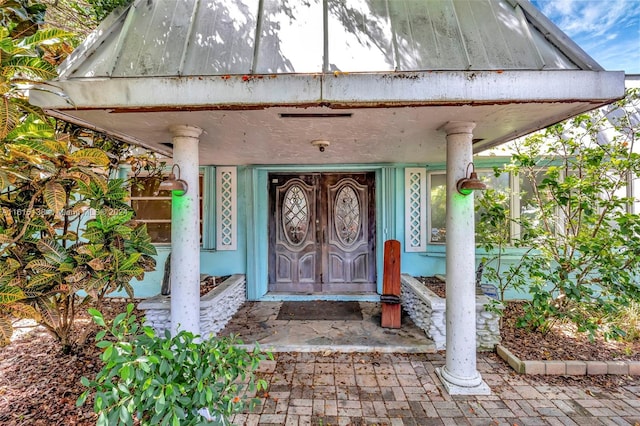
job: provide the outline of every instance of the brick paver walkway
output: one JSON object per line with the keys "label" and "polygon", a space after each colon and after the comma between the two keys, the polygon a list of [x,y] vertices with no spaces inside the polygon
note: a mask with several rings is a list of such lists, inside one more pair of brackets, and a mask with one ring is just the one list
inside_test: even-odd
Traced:
{"label": "brick paver walkway", "polygon": [[640,381],[626,379],[626,384],[612,389],[593,386],[581,379],[566,385],[554,385],[542,379],[518,375],[494,354],[479,354],[478,367],[494,394],[487,396],[449,396],[442,387],[435,373],[435,368],[444,364],[443,354],[291,353],[278,353],[273,361],[265,361],[261,364],[259,375],[269,383],[268,395],[260,395],[261,404],[250,413],[237,414],[233,419],[235,425],[446,425],[581,425],[640,425]]}

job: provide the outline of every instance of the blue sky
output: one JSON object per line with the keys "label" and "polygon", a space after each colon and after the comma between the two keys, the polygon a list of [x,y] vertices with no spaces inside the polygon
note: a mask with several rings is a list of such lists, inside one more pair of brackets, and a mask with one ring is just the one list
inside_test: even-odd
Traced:
{"label": "blue sky", "polygon": [[623,70],[628,74],[640,74],[640,0],[531,0],[532,3],[602,66],[607,70]]}

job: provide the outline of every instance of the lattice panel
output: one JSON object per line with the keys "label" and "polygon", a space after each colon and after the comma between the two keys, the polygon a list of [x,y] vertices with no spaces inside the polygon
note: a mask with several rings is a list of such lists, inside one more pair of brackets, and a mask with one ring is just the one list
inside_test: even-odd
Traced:
{"label": "lattice panel", "polygon": [[218,167],[216,170],[216,201],[216,217],[217,231],[216,246],[216,250],[235,250],[237,247],[237,173],[235,167]]}
{"label": "lattice panel", "polygon": [[410,252],[426,251],[427,230],[426,189],[426,170],[419,168],[407,168],[405,171],[405,251]]}

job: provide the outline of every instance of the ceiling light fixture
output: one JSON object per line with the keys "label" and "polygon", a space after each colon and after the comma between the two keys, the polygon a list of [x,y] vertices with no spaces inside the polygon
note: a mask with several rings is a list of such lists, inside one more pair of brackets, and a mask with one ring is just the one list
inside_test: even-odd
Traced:
{"label": "ceiling light fixture", "polygon": [[329,141],[325,140],[313,140],[311,143],[311,145],[318,148],[320,152],[324,152],[327,147],[329,147],[330,143]]}

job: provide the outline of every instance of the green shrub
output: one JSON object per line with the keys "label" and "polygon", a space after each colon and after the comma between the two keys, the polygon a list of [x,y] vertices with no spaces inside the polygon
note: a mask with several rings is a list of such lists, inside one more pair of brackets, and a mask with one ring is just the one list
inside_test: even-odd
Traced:
{"label": "green shrub", "polygon": [[126,312],[118,315],[111,322],[106,323],[101,313],[94,309],[90,310],[93,320],[101,329],[96,337],[97,346],[103,350],[101,358],[105,364],[94,380],[82,379],[83,385],[89,388],[78,399],[77,405],[83,405],[89,396],[93,394],[94,410],[98,415],[97,426],[130,425],[136,424],[145,425],[191,425],[228,424],[232,414],[247,408],[252,408],[258,400],[248,398],[248,392],[264,390],[268,386],[264,380],[256,379],[254,372],[261,360],[273,356],[260,353],[258,345],[251,353],[236,346],[241,342],[232,337],[202,339],[190,332],[182,331],[173,336],[167,331],[164,337],[156,336],[154,330],[141,324],[133,313],[133,304],[128,304]]}
{"label": "green shrub", "polygon": [[[486,191],[479,204],[481,214],[479,239],[488,254],[484,260],[488,279],[496,283],[504,296],[504,289],[527,290],[530,296],[518,325],[547,333],[556,322],[570,321],[576,325],[578,331],[588,333],[591,339],[601,334],[607,338],[625,338],[633,329],[626,330],[620,320],[630,303],[640,301],[640,223],[637,208],[638,198],[631,195],[629,184],[640,175],[640,155],[637,148],[640,138],[639,125],[632,117],[640,104],[640,90],[628,90],[626,98],[608,107],[583,114],[513,142],[511,162],[495,172],[508,172],[530,188],[530,193],[504,195],[494,191]],[[520,260],[507,264],[506,255],[514,252],[512,248],[519,248]],[[511,197],[520,199],[520,212],[509,212]]]}

